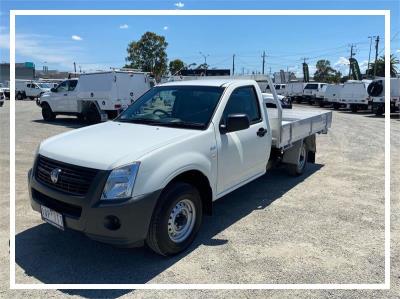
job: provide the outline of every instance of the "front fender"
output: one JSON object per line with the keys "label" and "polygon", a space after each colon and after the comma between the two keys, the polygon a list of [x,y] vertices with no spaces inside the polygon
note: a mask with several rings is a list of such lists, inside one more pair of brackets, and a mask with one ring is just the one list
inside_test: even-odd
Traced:
{"label": "front fender", "polygon": [[146,166],[146,160],[141,164],[145,167],[140,167],[134,190],[134,196],[138,196],[152,191],[149,190],[159,190],[164,188],[175,178],[182,173],[193,170],[199,171],[205,176],[206,176],[210,184],[213,194],[215,194],[215,184],[216,180],[215,176],[216,170],[213,169],[213,162],[204,155],[194,152],[190,152],[183,154],[178,154],[162,161],[161,163],[151,170],[152,167]]}

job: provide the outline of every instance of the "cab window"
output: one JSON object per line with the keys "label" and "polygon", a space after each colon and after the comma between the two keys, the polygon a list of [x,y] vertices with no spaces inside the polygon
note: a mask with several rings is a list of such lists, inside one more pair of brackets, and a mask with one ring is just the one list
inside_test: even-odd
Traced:
{"label": "cab window", "polygon": [[59,84],[56,90],[58,91],[56,92],[64,92],[68,91],[68,81],[63,81],[63,82]]}
{"label": "cab window", "polygon": [[261,116],[260,109],[256,93],[252,86],[246,86],[244,87],[240,87],[234,90],[231,95],[225,108],[223,115],[223,122],[225,122],[226,118],[229,114],[246,114],[249,118],[251,124],[257,123],[257,122],[261,121]]}
{"label": "cab window", "polygon": [[69,81],[68,91],[72,91],[75,90],[76,86],[77,86],[78,80],[73,80]]}

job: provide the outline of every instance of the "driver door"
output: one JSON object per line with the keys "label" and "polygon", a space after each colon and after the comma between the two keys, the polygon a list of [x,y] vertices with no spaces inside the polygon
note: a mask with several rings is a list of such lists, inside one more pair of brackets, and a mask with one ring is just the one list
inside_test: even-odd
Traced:
{"label": "driver door", "polygon": [[230,114],[245,114],[249,117],[250,127],[243,130],[223,134],[218,130],[216,133],[218,149],[218,193],[222,193],[237,186],[250,178],[263,174],[265,172],[268,157],[267,150],[271,145],[271,141],[269,133],[259,134],[259,130],[267,130],[257,95],[253,86],[246,86],[237,88],[233,91],[226,106],[220,123],[224,123],[226,118]]}

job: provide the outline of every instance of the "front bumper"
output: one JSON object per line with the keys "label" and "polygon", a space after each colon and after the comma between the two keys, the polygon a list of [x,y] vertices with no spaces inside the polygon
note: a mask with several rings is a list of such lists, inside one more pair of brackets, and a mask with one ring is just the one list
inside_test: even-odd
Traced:
{"label": "front bumper", "polygon": [[[40,212],[40,206],[43,205],[60,213],[63,215],[65,228],[82,232],[92,239],[102,242],[123,247],[133,247],[142,245],[147,235],[153,211],[161,190],[146,194],[137,198],[131,198],[126,200],[109,203],[100,201],[101,193],[109,173],[108,171],[100,171],[94,179],[89,190],[85,196],[74,196],[54,189],[40,182],[36,179],[32,169],[28,172],[28,186],[31,205],[34,210]],[[116,216],[119,221],[119,226],[110,226],[109,219],[115,219]]]}

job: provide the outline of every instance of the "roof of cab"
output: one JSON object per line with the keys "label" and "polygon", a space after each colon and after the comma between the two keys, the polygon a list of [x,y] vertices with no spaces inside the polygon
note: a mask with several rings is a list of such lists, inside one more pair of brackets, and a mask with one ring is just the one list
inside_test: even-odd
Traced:
{"label": "roof of cab", "polygon": [[240,83],[245,84],[255,84],[254,80],[232,79],[198,79],[198,80],[176,81],[169,82],[158,85],[161,86],[209,86],[222,87],[226,87],[232,84],[240,82]]}

